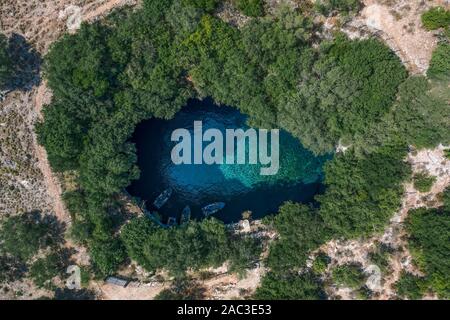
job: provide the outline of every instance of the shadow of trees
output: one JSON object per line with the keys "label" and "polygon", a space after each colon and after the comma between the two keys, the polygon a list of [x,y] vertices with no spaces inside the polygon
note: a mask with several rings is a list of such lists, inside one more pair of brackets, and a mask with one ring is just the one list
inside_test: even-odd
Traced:
{"label": "shadow of trees", "polygon": [[9,61],[9,63],[6,78],[3,82],[3,84],[0,88],[0,91],[7,92],[15,90],[27,91],[31,90],[33,86],[39,85],[41,80],[40,71],[42,60],[41,56],[26,40],[23,36],[15,33],[14,33],[6,40],[6,55]]}

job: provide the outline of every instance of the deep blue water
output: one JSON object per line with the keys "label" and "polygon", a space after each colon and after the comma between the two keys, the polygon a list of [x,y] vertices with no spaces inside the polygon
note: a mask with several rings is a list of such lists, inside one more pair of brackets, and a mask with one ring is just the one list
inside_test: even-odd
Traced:
{"label": "deep blue water", "polygon": [[247,129],[246,117],[235,108],[214,105],[211,99],[201,100],[191,100],[172,120],[149,119],[138,125],[132,138],[137,147],[138,163],[141,173],[139,180],[134,181],[128,188],[130,194],[147,201],[149,210],[155,198],[165,189],[171,187],[173,191],[172,197],[159,211],[164,221],[170,216],[179,216],[186,204],[191,206],[193,218],[201,218],[201,207],[213,202],[221,201],[226,203],[226,207],[214,216],[227,223],[238,221],[245,210],[252,210],[252,217],[256,219],[268,214],[276,213],[278,208],[284,201],[291,200],[305,203],[312,202],[314,195],[320,192],[322,188],[321,182],[322,166],[329,157],[316,157],[287,132],[280,130],[280,168],[277,174],[272,176],[260,176],[261,165],[243,164],[200,165],[188,164],[174,165],[171,160],[171,151],[176,142],[170,141],[172,131],[178,128],[188,129],[192,134],[194,121],[203,121],[203,132],[209,128],[216,128],[221,130],[238,128]]}

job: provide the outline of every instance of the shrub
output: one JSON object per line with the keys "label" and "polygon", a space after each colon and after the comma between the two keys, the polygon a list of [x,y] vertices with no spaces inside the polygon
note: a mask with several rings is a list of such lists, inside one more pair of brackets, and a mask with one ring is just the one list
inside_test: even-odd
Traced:
{"label": "shrub", "polygon": [[66,258],[62,252],[57,252],[50,254],[44,258],[40,258],[34,262],[30,269],[30,276],[34,283],[40,288],[49,288],[53,287],[52,279],[59,275],[63,275],[65,270],[66,262]]}
{"label": "shrub", "polygon": [[311,273],[304,273],[300,275],[296,274],[288,274],[290,273],[278,274],[270,272],[263,277],[260,285],[257,289],[254,296],[256,299],[267,300],[265,299],[288,300],[316,300],[325,298],[325,294],[323,290],[322,284],[318,278]]}
{"label": "shrub", "polygon": [[446,27],[450,25],[450,11],[446,10],[442,7],[434,7],[423,13],[421,17],[422,23],[424,27],[428,30],[434,30],[442,27]]}
{"label": "shrub", "polygon": [[332,276],[333,280],[337,285],[342,286],[348,287],[352,289],[359,289],[364,286],[366,278],[360,265],[354,264],[338,266],[333,270]]}
{"label": "shrub", "polygon": [[405,297],[409,299],[417,300],[422,298],[425,292],[426,286],[426,282],[424,278],[413,275],[402,270],[399,280],[395,284],[395,288],[399,296],[403,298]]}
{"label": "shrub", "polygon": [[436,180],[436,177],[428,175],[428,174],[424,172],[421,172],[414,175],[413,180],[414,188],[419,191],[422,192],[428,192],[430,191],[432,186]]}
{"label": "shrub", "polygon": [[450,43],[440,43],[434,51],[431,59],[429,68],[427,72],[427,76],[431,78],[445,80],[450,78]]}
{"label": "shrub", "polygon": [[236,0],[236,5],[239,10],[244,14],[251,17],[255,17],[262,16],[264,13],[264,8],[263,3],[265,3],[261,0]]}
{"label": "shrub", "polygon": [[39,249],[43,249],[49,246],[53,246],[59,241],[61,241],[60,236],[61,236],[59,226],[55,220],[48,217],[43,217],[40,212],[34,211],[36,212],[26,213],[8,218],[2,222],[0,232],[1,251],[24,262],[25,262],[35,255]]}
{"label": "shrub", "polygon": [[326,270],[328,266],[332,259],[323,252],[320,252],[316,257],[313,263],[312,268],[313,272],[317,274],[321,274],[326,271]]}

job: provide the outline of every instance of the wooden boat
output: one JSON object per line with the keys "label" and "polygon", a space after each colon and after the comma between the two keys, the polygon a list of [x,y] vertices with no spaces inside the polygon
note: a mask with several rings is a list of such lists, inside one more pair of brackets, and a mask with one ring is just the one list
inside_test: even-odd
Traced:
{"label": "wooden boat", "polygon": [[223,202],[217,202],[208,205],[202,208],[203,215],[206,217],[207,217],[215,213],[216,213],[225,207],[225,203]]}
{"label": "wooden boat", "polygon": [[173,189],[169,188],[165,190],[154,200],[153,204],[157,209],[160,209],[168,200],[172,194],[172,190]]}

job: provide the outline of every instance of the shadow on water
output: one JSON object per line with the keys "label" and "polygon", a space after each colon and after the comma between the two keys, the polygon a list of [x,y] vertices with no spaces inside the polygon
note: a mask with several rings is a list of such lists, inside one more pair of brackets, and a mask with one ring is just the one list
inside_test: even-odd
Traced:
{"label": "shadow on water", "polygon": [[12,74],[3,88],[0,89],[3,91],[14,91],[12,90],[30,91],[34,86],[38,86],[41,80],[40,75],[40,69],[42,62],[41,56],[26,40],[23,36],[15,33],[14,32],[8,40],[8,46],[7,51],[12,63]]}
{"label": "shadow on water", "polygon": [[268,214],[276,213],[282,203],[289,200],[305,203],[313,203],[314,196],[321,191],[322,166],[329,157],[315,157],[296,140],[286,132],[280,133],[280,172],[274,176],[260,176],[259,171],[260,165],[192,165],[183,164],[177,166],[172,163],[170,156],[171,150],[176,143],[169,140],[173,129],[185,128],[193,132],[193,120],[203,120],[203,132],[209,128],[216,128],[220,130],[240,128],[246,129],[246,117],[234,108],[214,105],[211,100],[191,100],[171,121],[151,119],[138,124],[132,139],[137,148],[138,164],[141,171],[140,178],[132,183],[127,190],[131,195],[147,201],[149,209],[155,198],[165,189],[170,187],[174,190],[172,196],[159,212],[165,220],[170,216],[179,217],[184,206],[189,205],[192,210],[192,218],[201,219],[201,207],[213,202],[226,202],[226,207],[214,216],[227,223],[238,221],[244,211],[251,210],[253,218],[260,218]]}

